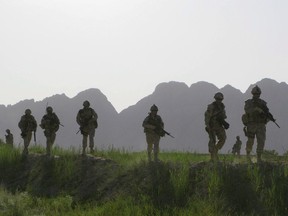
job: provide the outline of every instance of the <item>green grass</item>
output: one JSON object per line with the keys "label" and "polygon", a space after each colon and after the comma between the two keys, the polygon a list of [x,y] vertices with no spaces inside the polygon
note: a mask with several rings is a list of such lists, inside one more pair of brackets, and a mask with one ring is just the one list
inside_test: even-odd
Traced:
{"label": "green grass", "polygon": [[45,148],[36,145],[29,148],[30,156],[24,160],[21,155],[21,149],[13,149],[0,144],[0,215],[76,215],[108,215],[155,216],[174,215],[184,216],[197,215],[201,216],[214,215],[246,215],[250,216],[259,215],[288,215],[288,175],[287,156],[280,156],[271,154],[263,159],[267,161],[260,165],[256,164],[247,164],[244,156],[237,160],[231,155],[220,155],[220,163],[211,163],[209,155],[186,152],[161,152],[159,156],[161,163],[147,163],[147,152],[131,152],[112,148],[106,151],[97,151],[93,157],[82,157],[77,149],[62,149],[56,146],[53,150],[53,154],[58,156],[54,158],[45,158]]}

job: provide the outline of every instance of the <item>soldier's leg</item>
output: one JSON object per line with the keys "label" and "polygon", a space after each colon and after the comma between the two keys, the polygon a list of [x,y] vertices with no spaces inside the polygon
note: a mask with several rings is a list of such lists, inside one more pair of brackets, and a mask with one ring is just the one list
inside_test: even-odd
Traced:
{"label": "soldier's leg", "polygon": [[214,131],[210,131],[209,134],[209,136],[208,149],[211,156],[211,160],[215,160],[215,148],[216,140],[216,136]]}
{"label": "soldier's leg", "polygon": [[23,154],[27,155],[29,151],[28,152],[28,147],[30,143],[32,136],[32,132],[30,131],[28,132],[27,132],[26,136],[22,139],[24,139],[24,145]]}
{"label": "soldier's leg", "polygon": [[29,147],[27,136],[26,136],[24,137],[23,138],[24,144],[24,148],[22,153],[23,155],[27,155],[28,153],[28,145]]}
{"label": "soldier's leg", "polygon": [[263,125],[259,125],[259,126],[256,133],[257,143],[256,154],[257,152],[257,162],[261,162],[262,160],[262,158],[261,157],[264,150],[264,148],[266,137],[266,127],[263,123]]}
{"label": "soldier's leg", "polygon": [[51,150],[51,145],[50,147],[51,143],[51,139],[50,136],[46,136],[46,155],[49,156],[50,156]]}
{"label": "soldier's leg", "polygon": [[154,150],[153,148],[154,154],[154,161],[157,162],[158,161],[159,147],[160,140],[160,136],[156,135],[158,136],[155,136],[154,143]]}
{"label": "soldier's leg", "polygon": [[248,139],[246,143],[246,153],[249,154],[250,154],[253,148],[254,141],[254,137],[248,137]]}
{"label": "soldier's leg", "polygon": [[94,128],[90,130],[89,133],[89,144],[90,152],[93,153],[94,151],[94,143],[95,129]]}
{"label": "soldier's leg", "polygon": [[149,163],[151,161],[151,157],[153,142],[153,138],[150,134],[146,134],[147,149],[148,159]]}
{"label": "soldier's leg", "polygon": [[51,135],[47,136],[46,149],[46,153],[49,157],[51,154],[52,147],[53,145],[56,137],[56,133],[52,133]]}
{"label": "soldier's leg", "polygon": [[216,130],[216,135],[218,139],[218,141],[216,145],[216,151],[219,152],[217,151],[223,148],[221,147],[223,147],[227,137],[226,134],[225,129],[221,127]]}
{"label": "soldier's leg", "polygon": [[83,134],[82,143],[82,155],[86,155],[86,149],[87,145],[88,135],[84,134],[86,135]]}
{"label": "soldier's leg", "polygon": [[248,138],[246,144],[246,153],[248,162],[251,162],[250,154],[253,148],[253,146],[255,138],[256,129],[255,125],[251,125],[247,126],[247,136]]}

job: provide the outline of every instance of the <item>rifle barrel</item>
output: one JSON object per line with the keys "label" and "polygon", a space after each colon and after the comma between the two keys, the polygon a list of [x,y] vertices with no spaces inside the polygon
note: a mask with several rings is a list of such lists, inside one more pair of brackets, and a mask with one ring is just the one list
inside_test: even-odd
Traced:
{"label": "rifle barrel", "polygon": [[280,127],[276,121],[277,120],[273,121],[276,125],[279,129]]}

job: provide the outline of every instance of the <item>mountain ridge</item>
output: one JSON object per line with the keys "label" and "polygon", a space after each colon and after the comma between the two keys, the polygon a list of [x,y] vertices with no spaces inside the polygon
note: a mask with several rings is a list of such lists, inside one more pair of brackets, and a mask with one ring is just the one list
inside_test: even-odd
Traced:
{"label": "mountain ridge", "polygon": [[[227,131],[227,140],[221,152],[226,153],[231,151],[236,136],[240,135],[243,144],[241,153],[245,153],[245,148],[246,138],[243,133],[243,125],[241,121],[241,117],[244,111],[244,102],[251,97],[251,90],[253,86],[259,85],[262,90],[261,98],[265,100],[272,113],[281,127],[280,129],[270,122],[267,126],[267,135],[266,148],[275,150],[282,153],[288,150],[283,141],[288,139],[287,131],[288,129],[288,124],[285,120],[288,116],[285,112],[288,108],[288,85],[284,82],[278,82],[272,79],[266,78],[250,85],[244,93],[228,84],[220,88],[211,83],[203,81],[197,82],[189,86],[182,82],[173,81],[160,83],[156,86],[154,91],[134,104],[124,109],[118,113],[113,105],[103,93],[98,88],[91,88],[80,92],[75,96],[70,98],[64,94],[57,94],[39,101],[32,99],[28,99],[20,101],[14,105],[5,106],[0,104],[0,127],[1,125],[0,137],[4,137],[5,129],[9,128],[15,136],[15,146],[22,146],[23,142],[20,136],[20,131],[17,125],[26,108],[30,108],[38,123],[39,124],[47,106],[52,106],[64,127],[61,127],[57,134],[56,145],[63,147],[73,147],[80,148],[82,138],[80,134],[76,134],[79,128],[75,120],[78,110],[82,108],[82,104],[84,100],[89,100],[92,108],[94,108],[99,117],[98,122],[100,127],[96,130],[95,141],[97,148],[124,148],[133,151],[146,150],[146,144],[142,126],[142,121],[147,115],[152,104],[156,104],[159,108],[159,112],[165,124],[165,129],[170,132],[176,138],[165,137],[161,139],[160,146],[162,150],[192,151],[195,152],[207,152],[208,137],[204,129],[204,113],[208,104],[214,100],[213,97],[216,92],[221,91],[224,95],[224,103],[226,107],[227,117],[230,127]],[[38,126],[37,137],[37,142],[41,145],[45,145],[45,138],[42,131]]]}

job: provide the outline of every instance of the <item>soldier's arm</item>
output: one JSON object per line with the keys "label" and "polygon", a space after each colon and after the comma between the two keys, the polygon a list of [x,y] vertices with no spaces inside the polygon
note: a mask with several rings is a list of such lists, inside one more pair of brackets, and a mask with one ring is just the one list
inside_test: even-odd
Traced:
{"label": "soldier's arm", "polygon": [[92,109],[93,111],[93,116],[97,121],[98,117],[98,116],[94,109]]}
{"label": "soldier's arm", "polygon": [[33,131],[35,131],[36,133],[37,127],[37,122],[35,118],[33,116],[33,122],[34,126]]}
{"label": "soldier's arm", "polygon": [[81,121],[80,114],[80,110],[77,114],[76,119],[77,124],[81,126]]}
{"label": "soldier's arm", "polygon": [[209,127],[213,111],[209,105],[207,108],[207,109],[204,114],[205,120],[205,124],[208,128]]}
{"label": "soldier's arm", "polygon": [[146,117],[143,122],[142,125],[144,128],[150,129],[154,130],[156,127],[155,126],[148,123],[148,119],[150,118]]}

